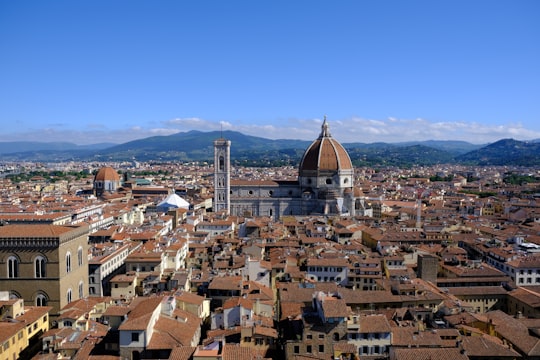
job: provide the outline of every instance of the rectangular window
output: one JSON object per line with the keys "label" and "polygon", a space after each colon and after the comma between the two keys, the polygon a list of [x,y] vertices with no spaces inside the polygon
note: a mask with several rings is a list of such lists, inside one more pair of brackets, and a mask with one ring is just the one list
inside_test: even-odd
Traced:
{"label": "rectangular window", "polygon": [[322,344],[318,346],[318,349],[319,353],[324,353],[324,344],[323,346]]}
{"label": "rectangular window", "polygon": [[134,342],[138,342],[139,340],[139,333],[133,332],[131,334],[131,340]]}
{"label": "rectangular window", "polygon": [[306,350],[307,353],[311,353],[312,351],[312,345],[307,345]]}
{"label": "rectangular window", "polygon": [[299,354],[300,352],[299,347],[300,346],[296,345],[294,347],[294,352],[295,354]]}

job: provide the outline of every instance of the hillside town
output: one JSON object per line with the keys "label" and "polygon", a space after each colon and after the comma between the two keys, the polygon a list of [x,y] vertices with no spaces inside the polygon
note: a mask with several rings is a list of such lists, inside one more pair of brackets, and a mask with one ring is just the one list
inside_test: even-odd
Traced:
{"label": "hillside town", "polygon": [[[272,359],[540,359],[540,169],[517,167],[473,167],[446,165],[409,168],[357,168],[345,173],[337,150],[340,184],[347,184],[345,191],[335,187],[322,162],[310,173],[309,148],[300,167],[256,168],[230,166],[229,158],[218,155],[231,144],[217,142],[215,163],[122,163],[2,163],[0,187],[0,359],[160,359],[183,360]],[[325,190],[313,186],[309,193],[302,184],[326,175]],[[13,174],[43,174],[16,180]],[[329,141],[324,126],[318,142]],[[299,187],[299,200],[295,199],[292,185]],[[509,177],[537,180],[508,182]],[[301,213],[309,200],[309,213]]]}

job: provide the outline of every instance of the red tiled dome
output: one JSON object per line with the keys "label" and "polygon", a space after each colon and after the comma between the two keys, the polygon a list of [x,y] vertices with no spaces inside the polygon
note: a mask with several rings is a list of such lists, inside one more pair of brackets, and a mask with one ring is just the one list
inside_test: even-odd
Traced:
{"label": "red tiled dome", "polygon": [[120,181],[120,177],[116,170],[111,167],[104,167],[99,170],[95,176],[94,181],[112,181],[116,182]]}
{"label": "red tiled dome", "polygon": [[301,177],[306,172],[320,171],[328,171],[351,170],[353,169],[352,163],[347,152],[339,142],[331,137],[328,129],[328,125],[325,118],[322,127],[321,134],[308,148],[304,154],[300,164],[299,171]]}

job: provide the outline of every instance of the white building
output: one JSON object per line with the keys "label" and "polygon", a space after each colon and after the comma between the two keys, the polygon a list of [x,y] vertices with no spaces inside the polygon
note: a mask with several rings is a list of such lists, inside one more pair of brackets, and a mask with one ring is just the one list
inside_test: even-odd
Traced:
{"label": "white building", "polygon": [[269,288],[271,287],[271,276],[272,270],[271,265],[268,261],[264,261],[257,259],[253,259],[249,256],[246,256],[245,265],[242,271],[244,281],[253,281],[258,283]]}
{"label": "white building", "polygon": [[360,356],[381,356],[387,354],[392,343],[392,336],[390,324],[384,315],[376,314],[366,316],[356,315],[350,316],[347,323],[347,340],[349,344],[354,344],[357,349]]}
{"label": "white building", "polygon": [[309,258],[307,262],[307,270],[306,275],[309,280],[316,282],[334,282],[340,285],[344,286],[348,285],[348,263],[347,259],[339,257],[337,258]]}

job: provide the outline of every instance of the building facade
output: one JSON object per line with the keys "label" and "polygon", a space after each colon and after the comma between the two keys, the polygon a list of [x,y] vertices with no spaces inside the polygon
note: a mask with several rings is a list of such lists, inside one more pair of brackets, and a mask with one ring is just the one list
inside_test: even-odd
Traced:
{"label": "building facade", "polygon": [[101,196],[105,193],[112,193],[116,192],[121,185],[121,180],[119,175],[116,170],[111,167],[103,167],[95,175],[93,184],[95,196]]}
{"label": "building facade", "polygon": [[88,295],[88,226],[68,226],[39,224],[33,225],[13,225],[0,226],[0,289],[9,289],[11,298],[24,299],[25,304],[39,306],[52,306],[51,317],[56,316],[61,308],[72,301],[83,298]]}
{"label": "building facade", "polygon": [[[348,153],[340,143],[331,136],[328,124],[325,117],[319,136],[306,150],[300,163],[298,181],[276,180],[251,181],[245,180],[230,180],[230,142],[220,138],[214,142],[215,160],[215,170],[214,183],[215,187],[214,204],[214,211],[229,209],[230,215],[243,216],[268,216],[278,220],[281,216],[294,215],[325,214],[330,215],[355,215],[356,209],[361,206],[360,201],[355,199],[354,190],[354,169]],[[226,188],[230,183],[230,189]]]}
{"label": "building facade", "polygon": [[230,151],[231,141],[221,138],[214,141],[214,177],[215,181],[214,186],[214,205],[213,210],[216,212],[225,211],[228,215],[230,211]]}

